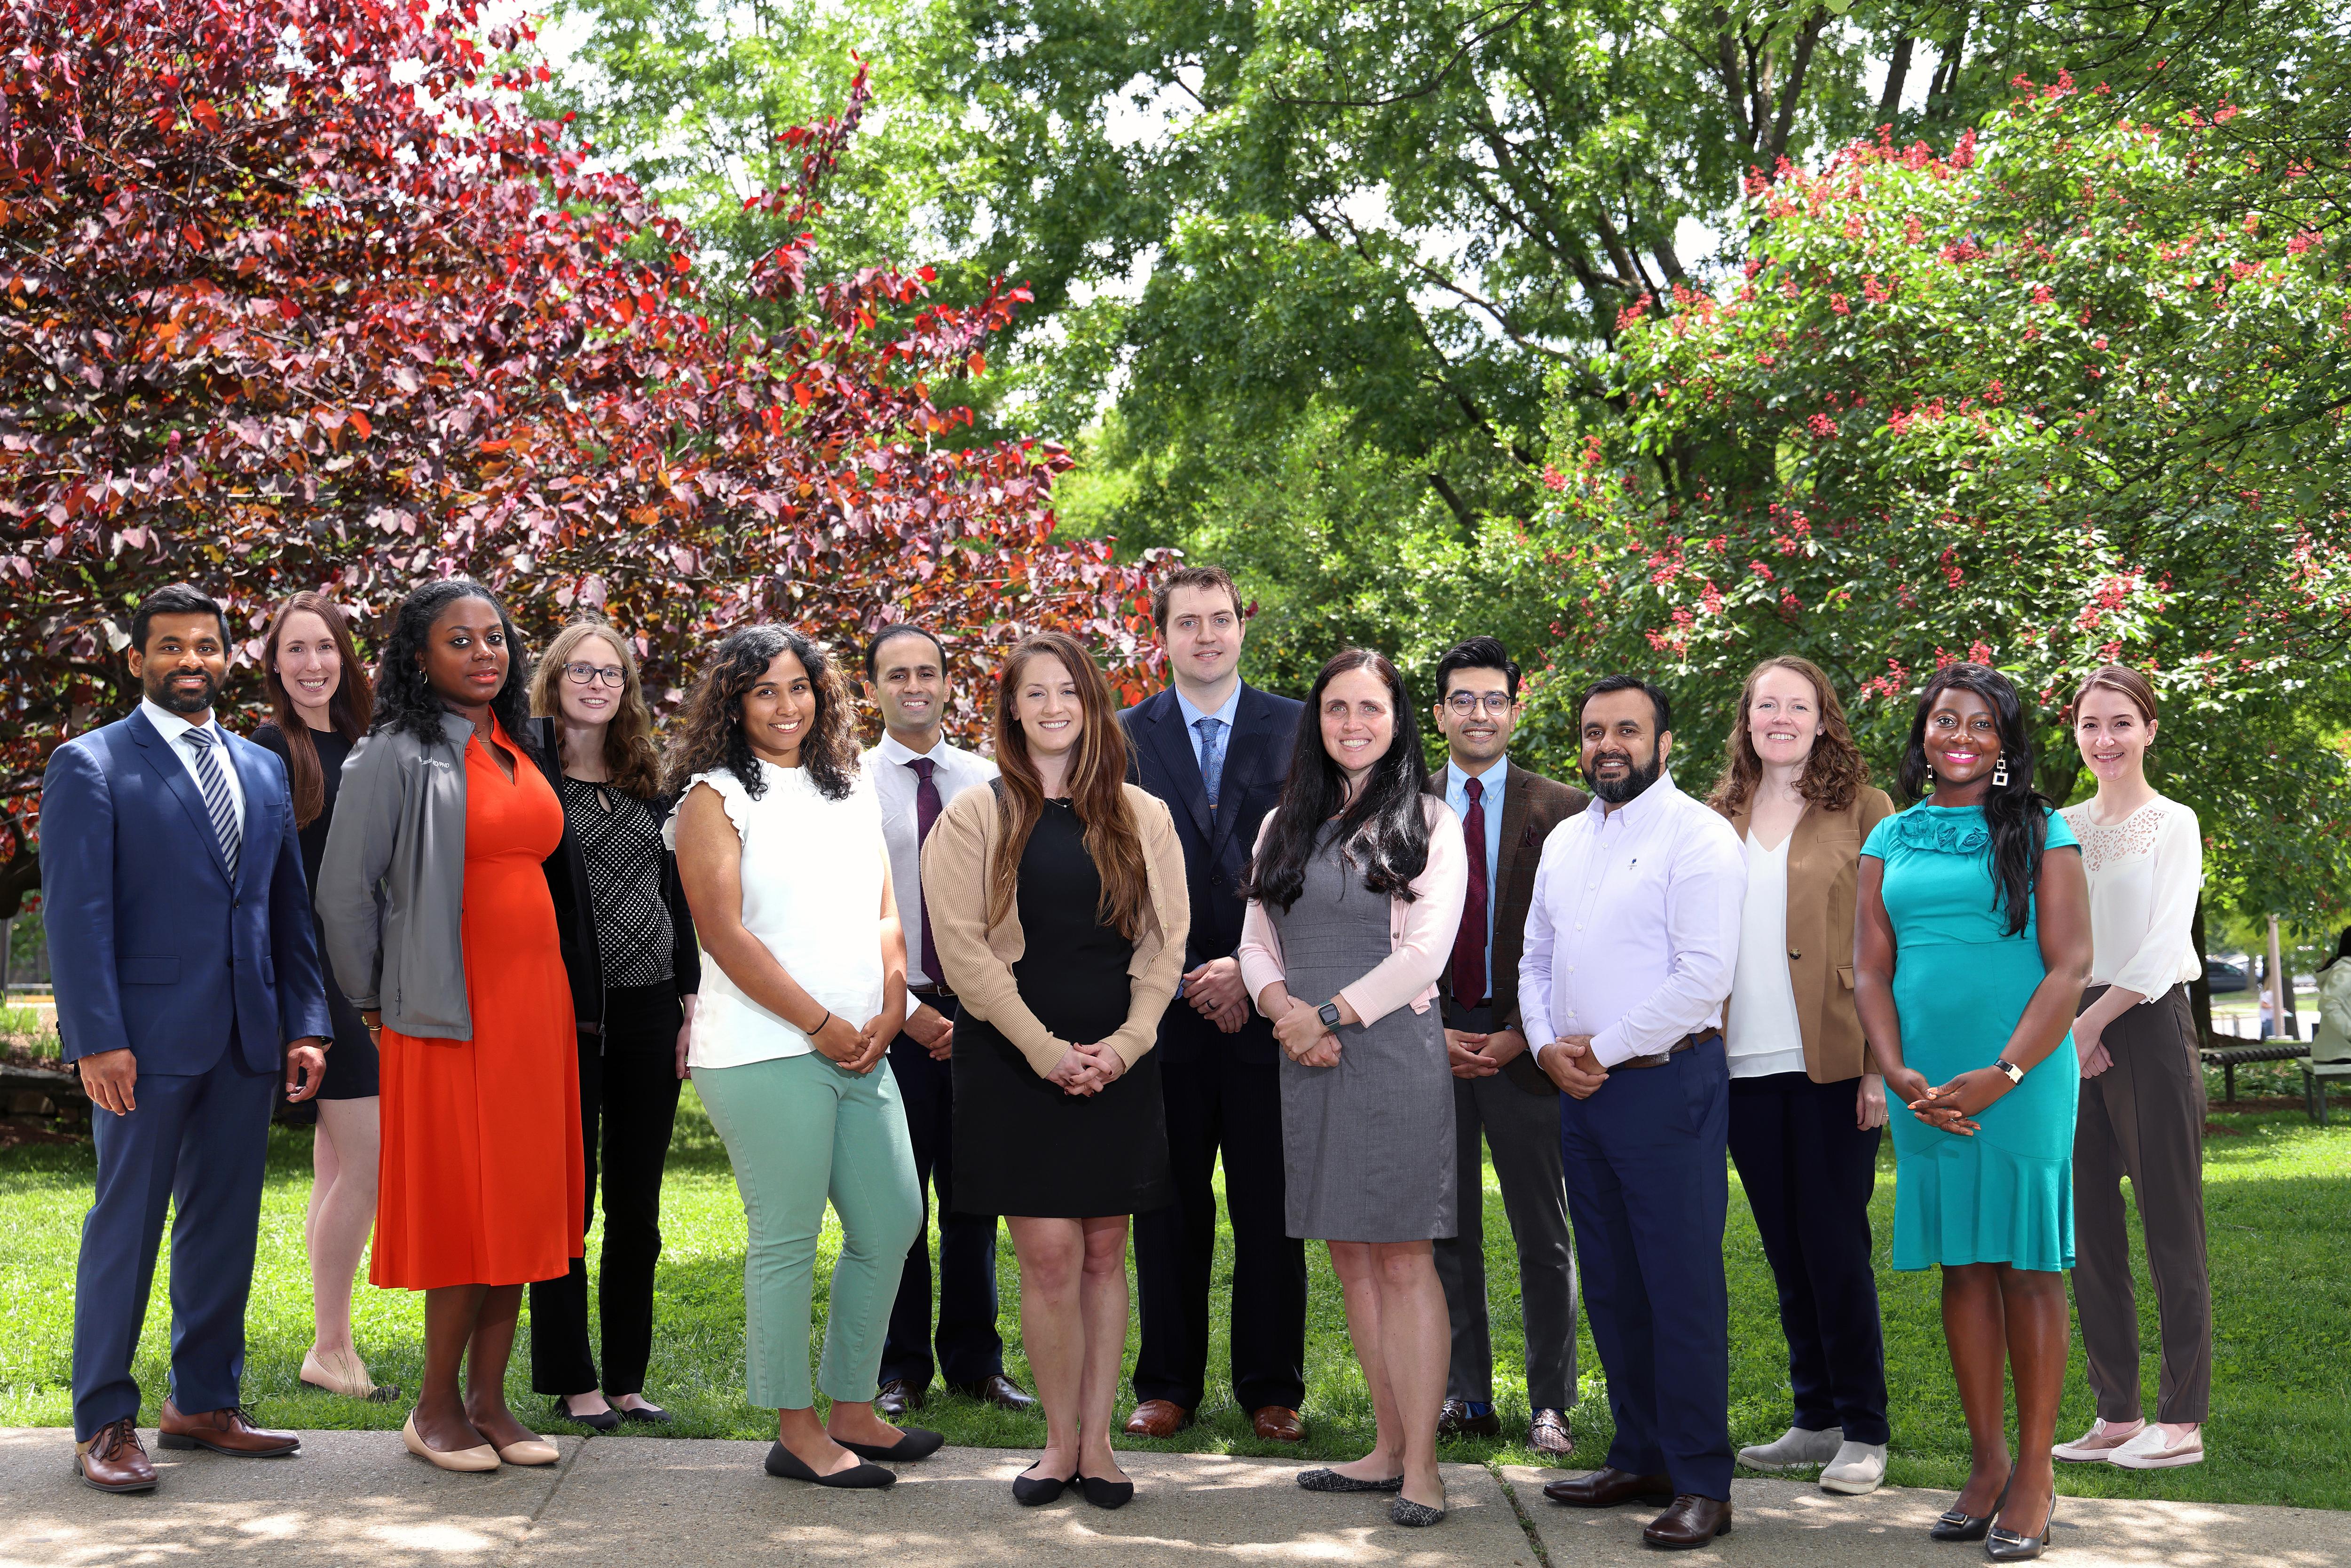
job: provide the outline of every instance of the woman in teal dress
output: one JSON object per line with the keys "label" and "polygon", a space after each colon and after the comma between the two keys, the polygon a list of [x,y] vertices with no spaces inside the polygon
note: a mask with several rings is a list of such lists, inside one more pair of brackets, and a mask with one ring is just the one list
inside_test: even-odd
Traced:
{"label": "woman in teal dress", "polygon": [[[2039,1557],[2053,1510],[2053,1446],[2071,1331],[2063,1272],[2074,1264],[2071,1166],[2078,1080],[2069,1031],[2092,961],[2087,883],[2073,833],[2032,786],[2033,757],[2017,694],[2004,676],[1982,664],[1955,664],[1937,672],[1919,700],[1899,779],[1906,794],[1928,799],[1879,824],[1862,848],[1855,948],[1856,1006],[1889,1095],[1911,1109],[1892,1122],[1897,1171],[1892,1263],[1900,1270],[1941,1266],[1943,1323],[1972,1447],[1972,1474],[1956,1503],[1931,1530],[1938,1540],[1982,1541],[1994,1562]],[[2011,1463],[2004,1433],[2004,1375],[2014,1378],[2019,1450]]]}

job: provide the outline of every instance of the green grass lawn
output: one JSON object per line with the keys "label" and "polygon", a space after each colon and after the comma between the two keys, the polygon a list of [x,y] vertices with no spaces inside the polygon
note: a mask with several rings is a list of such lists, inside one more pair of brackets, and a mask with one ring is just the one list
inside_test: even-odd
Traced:
{"label": "green grass lawn", "polygon": [[[2217,1115],[2206,1163],[2218,1332],[2215,1406],[2203,1467],[2137,1474],[2107,1467],[2062,1469],[2061,1489],[2071,1493],[2351,1508],[2351,1126],[2311,1127],[2299,1112],[2276,1104]],[[741,1397],[743,1219],[724,1149],[688,1088],[669,1166],[654,1352],[647,1392],[678,1416],[675,1435],[758,1437],[772,1432],[772,1417]],[[0,1158],[0,1425],[66,1425],[69,1420],[70,1306],[78,1228],[91,1186],[92,1156],[85,1145],[20,1146]],[[307,1130],[275,1131],[250,1326],[247,1392],[266,1423],[292,1427],[398,1427],[405,1406],[357,1404],[303,1388],[296,1378],[310,1327],[300,1219],[309,1181]],[[1934,1274],[1894,1274],[1885,1266],[1894,1191],[1889,1148],[1874,1208],[1894,1406],[1893,1482],[1954,1489],[1964,1475],[1967,1445],[1940,1334]],[[1339,1290],[1320,1249],[1311,1249],[1306,1444],[1300,1449],[1257,1442],[1227,1396],[1168,1449],[1352,1458],[1370,1442],[1371,1409],[1346,1341]],[[1788,1421],[1786,1364],[1770,1275],[1746,1208],[1734,1194],[1727,1247],[1733,1317],[1731,1425],[1739,1444],[1774,1437]],[[1506,1218],[1489,1171],[1486,1186],[1489,1284],[1506,1441],[1465,1440],[1447,1447],[1452,1460],[1539,1462],[1521,1442],[1527,1417],[1514,1262]],[[360,1286],[357,1337],[378,1378],[413,1389],[421,1360],[422,1298]],[[935,1396],[919,1419],[967,1445],[1039,1446],[1043,1420]],[[1597,1464],[1611,1433],[1600,1366],[1586,1333],[1581,1348],[1583,1385],[1573,1420],[1580,1465]],[[163,1393],[169,1306],[161,1268],[138,1367],[150,1425]],[[1017,1265],[1007,1240],[999,1249],[1008,1370],[1024,1383],[1016,1302]],[[2092,1414],[2077,1347],[2060,1436],[2085,1427]],[[519,1352],[509,1392],[528,1420],[546,1417]],[[2247,1070],[2240,1072],[2240,1096],[2300,1092]],[[2143,1293],[2144,1343],[2155,1344],[2155,1307]],[[1220,1247],[1219,1285],[1229,1267],[1229,1241]]]}

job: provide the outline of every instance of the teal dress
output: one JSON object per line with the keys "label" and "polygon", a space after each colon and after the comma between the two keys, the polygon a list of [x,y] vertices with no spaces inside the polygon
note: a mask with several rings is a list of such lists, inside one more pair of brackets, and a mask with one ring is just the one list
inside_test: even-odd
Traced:
{"label": "teal dress", "polygon": [[[2004,912],[1995,908],[1990,835],[1980,807],[1942,808],[1922,803],[1879,822],[1860,852],[1884,861],[1882,896],[1897,950],[1892,986],[1905,1063],[1935,1085],[1998,1061],[2044,974],[2034,909],[2021,935],[2007,936]],[[1933,1128],[1897,1106],[1889,1121],[1897,1160],[1892,1262],[1896,1270],[1991,1261],[2046,1272],[2070,1270],[2075,1262],[2071,1162],[2080,1079],[2070,1033],[2066,1040],[1976,1118],[1980,1130],[1970,1136]],[[2074,846],[2077,840],[2053,810],[2048,815],[2048,846]]]}

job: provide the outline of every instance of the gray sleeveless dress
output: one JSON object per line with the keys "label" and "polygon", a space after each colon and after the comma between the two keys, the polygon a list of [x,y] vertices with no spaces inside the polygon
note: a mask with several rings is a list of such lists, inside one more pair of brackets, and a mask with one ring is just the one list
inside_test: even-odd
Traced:
{"label": "gray sleeveless dress", "polygon": [[[1457,1234],[1454,1094],[1437,1005],[1422,1013],[1405,1006],[1365,1026],[1340,1028],[1341,1061],[1334,1068],[1306,1067],[1282,1057],[1280,1082],[1287,1193],[1286,1232],[1292,1238],[1357,1242],[1391,1242],[1452,1238]],[[1344,865],[1328,834],[1305,869],[1301,895],[1288,911],[1264,906],[1280,937],[1289,993],[1318,1005],[1374,968],[1390,954],[1390,900],[1365,888],[1361,873]]]}

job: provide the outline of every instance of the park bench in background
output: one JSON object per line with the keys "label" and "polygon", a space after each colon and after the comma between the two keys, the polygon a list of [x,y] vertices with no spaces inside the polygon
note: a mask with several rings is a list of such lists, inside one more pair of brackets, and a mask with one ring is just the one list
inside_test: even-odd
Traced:
{"label": "park bench in background", "polygon": [[2351,1075],[2351,1064],[2326,1063],[2315,1073],[2307,1060],[2312,1055],[2309,1043],[2283,1042],[2204,1050],[2199,1052],[2203,1067],[2220,1067],[2224,1071],[2224,1103],[2235,1103],[2235,1069],[2241,1064],[2304,1060],[2303,1072],[2306,1111],[2314,1124],[2325,1124],[2326,1112],[2325,1076]]}

